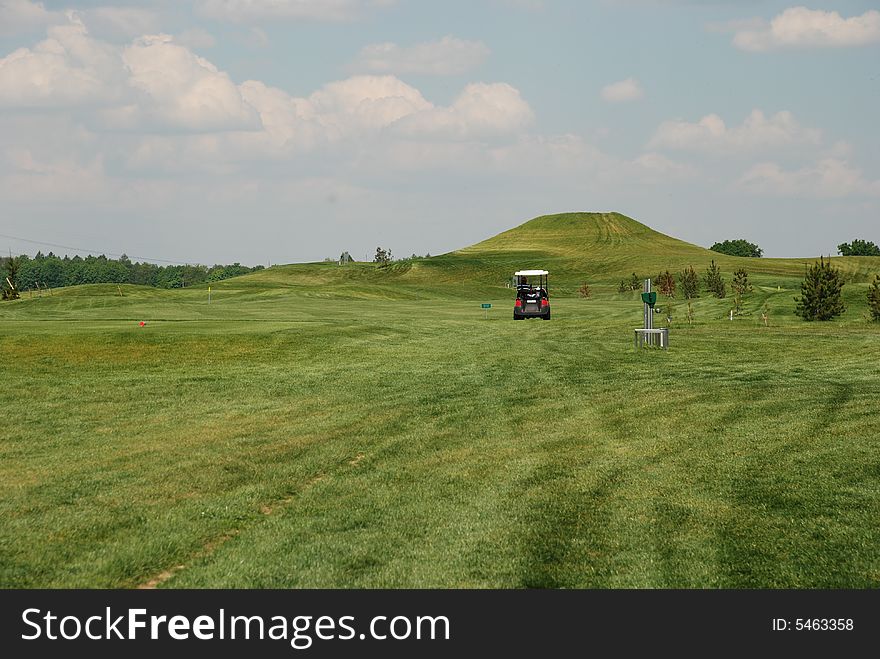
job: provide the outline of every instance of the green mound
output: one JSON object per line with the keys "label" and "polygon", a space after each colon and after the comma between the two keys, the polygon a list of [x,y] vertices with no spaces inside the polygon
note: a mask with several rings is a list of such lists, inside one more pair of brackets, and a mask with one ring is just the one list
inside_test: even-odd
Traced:
{"label": "green mound", "polygon": [[[652,277],[665,270],[676,273],[692,265],[701,276],[712,260],[717,262],[728,279],[740,267],[745,267],[756,284],[774,288],[794,288],[813,258],[791,259],[757,259],[726,256],[661,233],[627,216],[613,213],[569,213],[541,216],[473,245],[442,255],[381,266],[362,263],[340,266],[333,264],[302,264],[277,267],[228,281],[222,285],[234,288],[253,285],[264,287],[307,285],[303,294],[330,297],[417,299],[498,295],[507,285],[514,271],[521,269],[544,268],[551,272],[551,288],[555,295],[574,295],[582,282],[589,282],[600,293],[613,293],[621,279]],[[833,258],[851,283],[864,283],[876,272],[880,272],[880,258]]]}
{"label": "green mound", "polygon": [[[723,255],[664,234],[619,213],[570,213],[540,216],[483,241],[443,255],[395,262],[390,264],[354,263],[343,266],[332,263],[312,263],[278,266],[212,284],[216,292],[262,303],[274,296],[349,299],[470,299],[503,297],[515,270],[541,268],[549,270],[551,291],[554,296],[574,296],[581,283],[588,282],[597,294],[615,294],[619,282],[635,273],[641,280],[667,270],[675,274],[692,265],[701,277],[712,260],[716,260],[728,282],[736,269],[747,268],[753,284],[778,291],[796,290],[806,268],[816,257],[793,259],[745,258]],[[832,262],[842,270],[848,283],[864,284],[880,271],[880,257],[835,257]],[[196,301],[202,292],[188,289],[162,292],[180,301],[192,295]],[[117,292],[115,285],[107,289],[109,295]],[[130,293],[150,297],[150,292]],[[75,286],[68,294],[77,295]]]}

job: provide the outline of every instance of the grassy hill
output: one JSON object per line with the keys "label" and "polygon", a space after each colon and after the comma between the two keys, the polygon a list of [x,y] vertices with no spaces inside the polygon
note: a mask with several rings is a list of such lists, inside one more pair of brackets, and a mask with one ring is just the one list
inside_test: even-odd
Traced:
{"label": "grassy hill", "polygon": [[[384,265],[357,262],[342,267],[334,263],[309,263],[284,265],[213,283],[214,306],[205,306],[207,285],[186,289],[165,290],[123,285],[120,290],[116,285],[89,285],[57,290],[37,304],[7,307],[5,312],[19,317],[70,317],[85,310],[114,309],[108,317],[182,319],[223,317],[224,310],[217,305],[235,305],[242,319],[286,318],[291,305],[302,299],[395,300],[509,300],[513,294],[507,283],[517,269],[546,268],[551,272],[550,285],[553,298],[577,297],[577,288],[587,281],[597,296],[627,301],[631,295],[616,292],[621,279],[653,277],[665,269],[675,274],[692,265],[701,277],[712,260],[716,260],[728,282],[737,268],[746,268],[756,289],[747,304],[754,311],[769,303],[775,310],[790,314],[806,268],[815,258],[783,259],[729,257],[666,235],[619,213],[568,213],[539,217],[468,247],[434,257],[399,261]],[[860,320],[866,311],[866,285],[880,269],[880,257],[833,257],[833,261],[848,281],[843,293],[849,310],[843,319]],[[720,317],[728,311],[728,301],[715,301],[705,294],[698,303]]]}
{"label": "grassy hill", "polygon": [[[740,267],[745,267],[758,285],[787,288],[802,278],[805,267],[814,261],[814,257],[795,259],[755,259],[726,256],[660,233],[641,223],[618,213],[568,213],[539,217],[476,244],[440,256],[394,263],[384,267],[361,263],[341,267],[334,264],[300,264],[276,267],[217,285],[232,288],[256,286],[266,288],[300,286],[307,295],[380,298],[430,298],[459,297],[464,289],[476,297],[500,293],[516,269],[545,268],[551,272],[551,287],[556,295],[573,295],[582,281],[588,281],[600,292],[613,293],[619,281],[635,272],[640,277],[654,277],[663,269],[676,273],[691,265],[701,274],[714,258],[728,278]],[[851,283],[863,283],[880,270],[880,258],[834,257],[834,262]]]}
{"label": "grassy hill", "polygon": [[[692,265],[701,276],[712,260],[716,260],[728,282],[736,269],[746,268],[754,285],[779,292],[797,291],[806,267],[819,257],[784,259],[730,257],[669,236],[619,213],[567,213],[538,217],[476,244],[439,256],[400,261],[382,266],[372,263],[353,263],[342,267],[334,263],[305,263],[278,266],[211,284],[221,298],[240,298],[241,302],[257,304],[276,297],[300,297],[381,300],[412,300],[510,297],[507,285],[514,271],[521,269],[548,268],[553,297],[573,297],[581,283],[589,282],[596,294],[616,295],[618,283],[636,273],[640,278],[653,277],[665,269],[675,274]],[[848,294],[855,295],[880,271],[880,257],[833,257],[833,261],[852,285]],[[147,298],[202,302],[206,285],[195,289],[153,293],[124,285],[122,290]],[[117,294],[116,285],[74,287],[55,293],[80,297]],[[96,300],[82,300],[76,306],[97,304]]]}

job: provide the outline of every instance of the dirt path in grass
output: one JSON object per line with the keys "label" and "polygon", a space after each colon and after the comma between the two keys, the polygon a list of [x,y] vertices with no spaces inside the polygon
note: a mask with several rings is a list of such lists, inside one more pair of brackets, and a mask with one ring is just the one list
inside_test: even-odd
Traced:
{"label": "dirt path in grass", "polygon": [[[135,589],[156,589],[195,562],[209,557],[230,540],[239,535],[242,529],[232,529],[209,541],[199,550],[190,556],[187,562],[170,567],[156,574],[149,579],[137,585]],[[326,474],[317,474],[307,481],[295,492],[262,505],[259,510],[264,516],[268,516],[286,507],[308,490],[328,477]],[[346,463],[351,466],[356,466],[364,459],[365,454],[359,453]]]}

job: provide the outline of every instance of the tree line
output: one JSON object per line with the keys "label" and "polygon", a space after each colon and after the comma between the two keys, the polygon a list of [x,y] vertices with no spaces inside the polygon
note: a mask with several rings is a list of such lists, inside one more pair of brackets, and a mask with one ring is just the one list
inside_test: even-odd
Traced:
{"label": "tree line", "polygon": [[34,256],[0,257],[0,269],[5,277],[12,273],[10,280],[16,290],[23,291],[86,284],[108,283],[145,285],[160,288],[180,288],[222,280],[263,269],[260,265],[251,268],[236,262],[230,265],[159,265],[147,262],[133,262],[124,254],[117,259],[109,258],[103,255],[82,257],[57,256],[52,253],[44,254],[39,252]]}
{"label": "tree line", "polygon": [[[758,245],[742,239],[734,239],[715,243],[709,249],[716,252],[732,256],[759,258],[763,256],[763,251]],[[861,239],[855,239],[850,243],[843,243],[838,246],[838,253],[843,256],[880,256],[880,248],[875,243]]]}

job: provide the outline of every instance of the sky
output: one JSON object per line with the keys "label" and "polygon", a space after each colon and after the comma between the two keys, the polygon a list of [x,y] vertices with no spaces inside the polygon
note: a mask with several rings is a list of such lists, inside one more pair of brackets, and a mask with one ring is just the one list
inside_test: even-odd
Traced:
{"label": "sky", "polygon": [[321,260],[348,251],[359,261],[386,247],[397,257],[442,253],[482,240],[541,214],[575,211],[619,211],[665,233],[703,246],[741,237],[761,245],[767,257],[833,255],[838,244],[858,238],[880,241],[880,5],[866,1],[820,1],[805,6],[772,0],[443,0],[198,0],[191,2],[0,0],[0,251],[78,253],[73,248],[185,263],[274,264]]}

